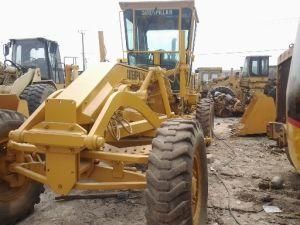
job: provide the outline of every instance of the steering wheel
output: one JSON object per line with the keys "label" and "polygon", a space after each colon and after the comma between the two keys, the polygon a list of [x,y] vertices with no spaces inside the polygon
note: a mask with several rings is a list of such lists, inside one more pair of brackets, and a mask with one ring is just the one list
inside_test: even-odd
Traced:
{"label": "steering wheel", "polygon": [[16,68],[18,70],[24,72],[25,70],[25,73],[27,69],[21,65],[14,62],[12,60],[6,59],[4,62],[5,67],[6,66],[8,61],[11,65],[12,66]]}

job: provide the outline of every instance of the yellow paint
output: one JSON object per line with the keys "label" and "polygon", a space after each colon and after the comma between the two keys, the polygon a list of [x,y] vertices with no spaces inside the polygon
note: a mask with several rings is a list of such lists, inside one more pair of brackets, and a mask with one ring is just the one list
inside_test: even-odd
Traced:
{"label": "yellow paint", "polygon": [[296,168],[297,172],[300,172],[300,128],[299,128],[288,122],[287,125],[287,133],[288,149],[290,157],[293,163],[295,168]]}
{"label": "yellow paint", "polygon": [[257,134],[262,134],[266,133],[266,129],[269,122],[271,122],[275,121],[276,115],[276,110],[274,101],[272,97],[269,97],[261,93],[255,93],[252,98],[250,103],[247,107],[239,123],[237,128],[238,130],[238,135],[242,136],[246,135]]}
{"label": "yellow paint", "polygon": [[51,189],[57,193],[64,194],[68,194],[76,183],[77,182],[78,172],[78,158],[76,154],[69,154],[59,153],[48,151],[46,154],[46,170],[47,182]]}

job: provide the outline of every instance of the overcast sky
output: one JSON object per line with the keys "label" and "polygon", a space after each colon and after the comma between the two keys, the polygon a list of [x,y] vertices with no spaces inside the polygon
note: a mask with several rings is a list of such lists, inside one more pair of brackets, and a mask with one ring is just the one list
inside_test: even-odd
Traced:
{"label": "overcast sky", "polygon": [[[225,69],[238,68],[243,65],[244,56],[252,54],[258,54],[271,55],[271,64],[276,64],[278,55],[294,41],[299,18],[300,0],[195,0],[199,18],[195,52],[196,57],[194,67],[205,66],[220,66]],[[97,30],[103,30],[109,59],[112,63],[118,58],[122,57],[122,53],[119,22],[119,9],[118,0],[103,1],[99,0],[90,0],[86,1],[80,0],[67,1],[57,0],[46,1],[34,0],[2,0],[1,5],[1,11],[2,25],[0,31],[0,37],[1,45],[11,38],[42,37],[54,40],[59,43],[62,56],[74,56],[81,57],[81,37],[77,30],[85,30],[86,55],[89,67],[99,60]],[[263,52],[251,52],[267,50]]]}

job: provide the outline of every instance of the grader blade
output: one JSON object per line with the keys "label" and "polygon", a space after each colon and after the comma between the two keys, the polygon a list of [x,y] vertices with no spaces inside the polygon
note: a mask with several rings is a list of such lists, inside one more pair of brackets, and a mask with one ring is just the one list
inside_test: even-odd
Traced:
{"label": "grader blade", "polygon": [[265,95],[262,93],[255,93],[250,103],[247,107],[237,127],[237,134],[238,136],[242,136],[258,134],[262,134],[266,133],[266,128],[268,123],[271,122],[275,121],[276,113],[275,104],[273,98]]}

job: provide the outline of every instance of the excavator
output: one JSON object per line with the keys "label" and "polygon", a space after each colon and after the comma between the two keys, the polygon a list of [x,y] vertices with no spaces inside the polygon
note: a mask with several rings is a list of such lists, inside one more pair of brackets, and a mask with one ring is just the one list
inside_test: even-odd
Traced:
{"label": "excavator", "polygon": [[245,59],[245,63],[242,72],[240,76],[233,76],[216,80],[212,85],[210,92],[210,94],[214,101],[215,107],[215,114],[221,117],[242,116],[238,124],[235,125],[235,133],[240,136],[266,133],[266,127],[268,123],[275,120],[275,80],[269,78],[269,56],[247,56]]}
{"label": "excavator", "polygon": [[[61,59],[58,43],[44,38],[29,38],[25,39],[12,39],[3,47],[5,60],[4,63],[0,63],[0,109],[16,110],[26,116],[33,113],[38,106],[52,93],[70,83],[70,78],[71,74],[69,71],[73,72],[75,77],[75,69],[76,65],[65,65],[65,69]],[[66,74],[64,69],[68,71]]]}
{"label": "excavator", "polygon": [[[211,141],[213,114],[213,106],[210,99],[201,98],[193,88],[191,76],[196,29],[198,18],[193,0],[177,0],[176,1],[120,2],[125,31],[127,62],[114,64],[107,62],[89,68],[67,87],[51,94],[29,117],[23,124],[17,117],[15,112],[11,110],[12,119],[1,120],[1,125],[7,129],[1,131],[0,142],[2,146],[0,158],[0,221],[6,225],[13,223],[25,217],[39,200],[44,184],[56,193],[62,195],[67,195],[73,190],[112,190],[145,189],[146,211],[145,216],[148,225],[171,225],[175,224],[198,225],[206,225],[208,182],[207,178],[206,145]],[[145,173],[140,169],[144,164],[147,169]]]}

